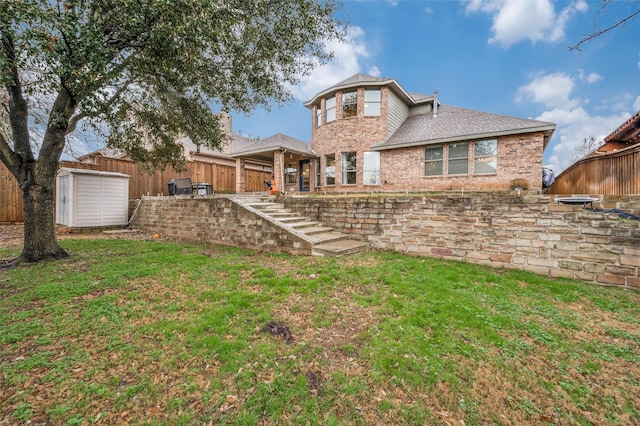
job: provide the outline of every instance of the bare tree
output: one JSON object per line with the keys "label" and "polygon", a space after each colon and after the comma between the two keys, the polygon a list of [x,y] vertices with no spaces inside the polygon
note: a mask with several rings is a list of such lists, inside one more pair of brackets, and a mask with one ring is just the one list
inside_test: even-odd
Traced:
{"label": "bare tree", "polygon": [[598,141],[592,136],[584,138],[582,144],[576,148],[576,154],[574,157],[574,161],[579,159],[590,153],[597,148],[602,145],[602,141]]}

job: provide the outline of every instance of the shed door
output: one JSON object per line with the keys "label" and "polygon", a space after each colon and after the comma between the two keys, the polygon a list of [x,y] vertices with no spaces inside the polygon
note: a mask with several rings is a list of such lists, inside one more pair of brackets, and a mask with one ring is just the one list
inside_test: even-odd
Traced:
{"label": "shed door", "polygon": [[69,175],[63,176],[58,176],[57,209],[57,215],[56,219],[57,223],[64,225],[69,225]]}

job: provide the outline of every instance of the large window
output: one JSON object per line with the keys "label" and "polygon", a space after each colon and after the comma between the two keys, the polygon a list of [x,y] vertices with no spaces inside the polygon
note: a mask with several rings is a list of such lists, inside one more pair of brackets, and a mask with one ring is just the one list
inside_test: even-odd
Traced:
{"label": "large window", "polygon": [[474,174],[492,173],[496,173],[497,169],[497,140],[492,140],[478,141],[474,143]]}
{"label": "large window", "polygon": [[356,152],[347,152],[342,154],[342,185],[356,185]]}
{"label": "large window", "polygon": [[380,185],[380,152],[365,152],[364,155],[363,180],[363,185]]}
{"label": "large window", "polygon": [[316,127],[318,127],[321,125],[322,119],[322,114],[321,103],[319,102],[316,106]]}
{"label": "large window", "polygon": [[285,166],[285,184],[296,184],[297,172],[297,168],[295,163],[286,163]]}
{"label": "large window", "polygon": [[443,173],[443,146],[439,145],[440,146],[429,146],[425,148],[424,176],[441,176]]}
{"label": "large window", "polygon": [[335,169],[335,154],[325,155],[325,185],[335,185],[336,170]]}
{"label": "large window", "polygon": [[326,99],[325,104],[325,122],[335,121],[336,117],[336,100],[335,95],[334,97],[328,98]]}
{"label": "large window", "polygon": [[468,174],[468,143],[453,143],[448,145],[448,175],[453,175]]}
{"label": "large window", "polygon": [[357,116],[357,92],[351,92],[343,93],[342,100],[343,118],[352,117]]}
{"label": "large window", "polygon": [[365,95],[364,102],[365,100],[364,109],[364,116],[379,116],[381,112],[381,93],[379,89],[375,89],[373,90],[365,90]]}

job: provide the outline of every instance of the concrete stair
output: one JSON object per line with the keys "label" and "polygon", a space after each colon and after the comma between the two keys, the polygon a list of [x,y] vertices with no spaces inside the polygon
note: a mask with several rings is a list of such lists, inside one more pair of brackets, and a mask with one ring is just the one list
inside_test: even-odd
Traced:
{"label": "concrete stair", "polygon": [[231,199],[241,207],[262,217],[283,229],[283,232],[289,232],[312,244],[312,255],[337,257],[351,254],[369,249],[370,243],[350,239],[348,235],[337,231],[307,217],[303,217],[285,208],[283,204],[276,202],[275,197],[265,196],[236,196]]}

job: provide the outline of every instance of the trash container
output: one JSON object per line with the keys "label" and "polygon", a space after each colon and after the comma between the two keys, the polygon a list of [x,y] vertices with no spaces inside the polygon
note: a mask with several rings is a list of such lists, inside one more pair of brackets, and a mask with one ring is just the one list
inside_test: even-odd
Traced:
{"label": "trash container", "polygon": [[170,196],[176,195],[176,184],[175,179],[171,179],[168,184],[168,192]]}

